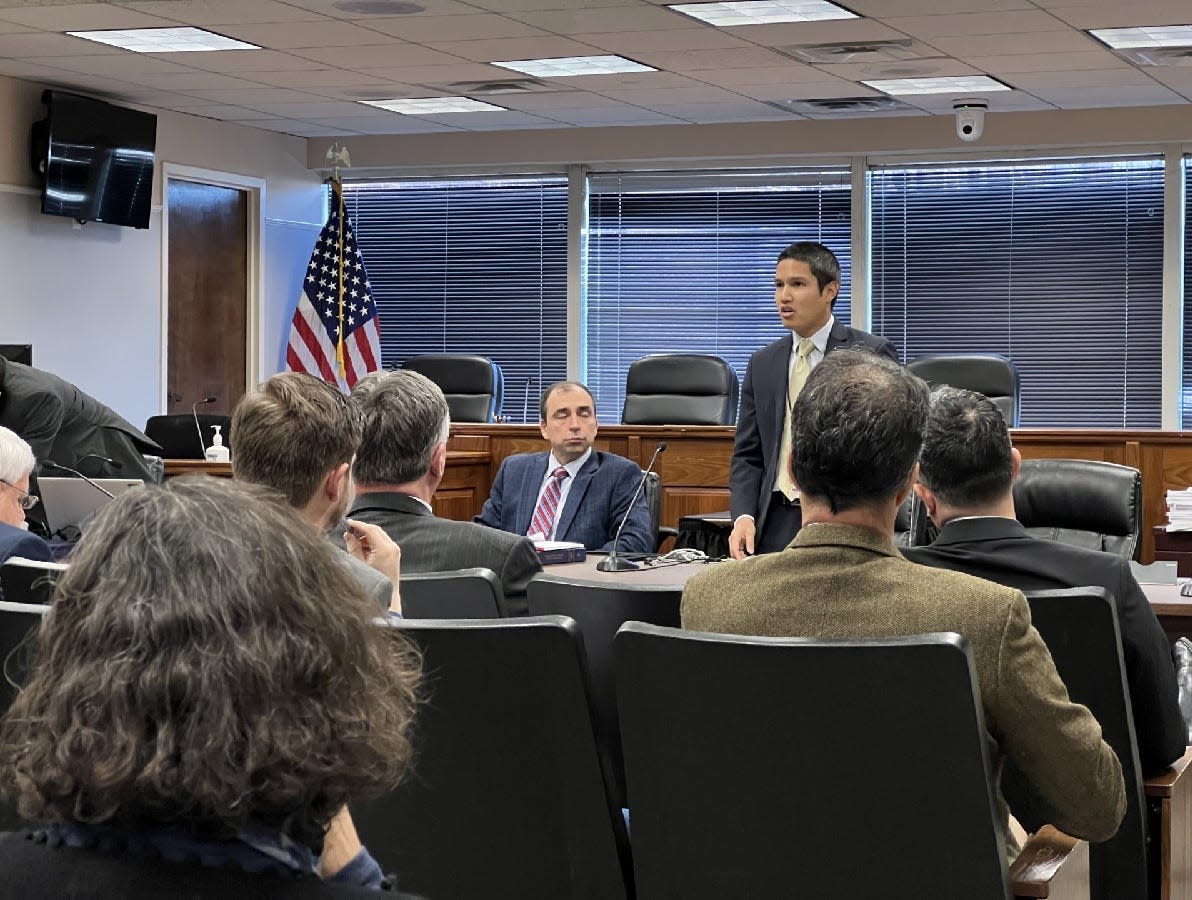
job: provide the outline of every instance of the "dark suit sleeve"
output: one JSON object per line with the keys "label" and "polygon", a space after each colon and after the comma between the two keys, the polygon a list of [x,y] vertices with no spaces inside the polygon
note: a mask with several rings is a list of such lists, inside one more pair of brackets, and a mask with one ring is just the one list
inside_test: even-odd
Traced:
{"label": "dark suit sleeve", "polygon": [[50,562],[54,561],[50,548],[46,541],[34,534],[27,534],[19,539],[9,548],[8,557],[21,557],[29,560]]}
{"label": "dark suit sleeve", "polygon": [[875,335],[880,342],[874,350],[875,353],[901,365],[897,350],[891,341],[885,338]]}
{"label": "dark suit sleeve", "polygon": [[1161,772],[1184,753],[1187,733],[1179,707],[1177,681],[1169,643],[1147,598],[1131,572],[1125,560],[1118,562],[1119,582],[1116,596],[1125,665],[1135,725],[1140,762],[1145,778]]}
{"label": "dark suit sleeve", "polygon": [[[37,394],[10,398],[9,427],[28,443],[39,463],[51,458],[54,444],[64,420],[65,408],[60,398],[49,392],[38,392]],[[72,459],[65,464],[72,464]]]}
{"label": "dark suit sleeve", "polygon": [[507,460],[503,460],[495,477],[489,497],[485,502],[479,515],[475,516],[473,521],[496,529],[507,530],[503,523],[503,494]]}
{"label": "dark suit sleeve", "polygon": [[[639,493],[627,520],[618,545],[618,553],[652,553],[655,549],[644,489]],[[610,537],[602,549],[610,552],[617,531],[641,480],[642,471],[635,465],[627,465],[623,476],[614,484],[609,503],[609,518],[605,524],[606,532]]]}
{"label": "dark suit sleeve", "polygon": [[523,616],[528,614],[527,596],[528,584],[543,568],[531,541],[526,537],[513,544],[498,575],[501,582],[505,599],[505,615],[510,616]]}
{"label": "dark suit sleeve", "polygon": [[729,477],[730,499],[730,515],[733,520],[742,515],[759,516],[757,504],[764,472],[764,458],[758,428],[754,390],[754,369],[756,356],[749,361],[742,387],[739,413]]}

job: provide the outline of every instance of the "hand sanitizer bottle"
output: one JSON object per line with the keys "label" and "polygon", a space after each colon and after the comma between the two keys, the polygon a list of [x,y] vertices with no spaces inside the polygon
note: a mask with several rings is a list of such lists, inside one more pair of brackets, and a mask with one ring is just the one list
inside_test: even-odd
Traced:
{"label": "hand sanitizer bottle", "polygon": [[206,461],[224,463],[230,462],[230,452],[228,448],[224,446],[221,431],[221,426],[212,426],[214,431],[213,440],[212,445],[206,448],[205,455]]}

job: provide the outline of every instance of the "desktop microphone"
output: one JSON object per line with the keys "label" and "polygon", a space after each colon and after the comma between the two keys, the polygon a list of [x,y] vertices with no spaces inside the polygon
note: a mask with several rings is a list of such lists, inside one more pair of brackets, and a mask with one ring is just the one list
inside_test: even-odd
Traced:
{"label": "desktop microphone", "polygon": [[116,470],[123,469],[123,462],[94,453],[90,453],[84,455],[74,462],[76,467],[85,460],[90,459],[95,459],[107,465]]}
{"label": "desktop microphone", "polygon": [[622,558],[617,555],[617,546],[623,530],[638,498],[643,490],[647,479],[653,468],[660,453],[666,449],[666,441],[660,441],[639,483],[627,510],[616,532],[611,550],[606,558],[598,563],[596,567],[598,571],[607,572],[615,572],[635,570],[641,567],[640,563]]}
{"label": "desktop microphone", "polygon": [[111,492],[85,475],[75,469],[58,464],[51,460],[43,460],[41,464],[44,467],[67,472],[81,479],[105,495],[109,498],[114,499],[115,495]]}
{"label": "desktop microphone", "polygon": [[217,398],[213,396],[207,396],[192,404],[192,413],[199,441],[199,459],[205,459],[206,451],[206,447],[203,436],[197,413],[197,406],[215,402]]}

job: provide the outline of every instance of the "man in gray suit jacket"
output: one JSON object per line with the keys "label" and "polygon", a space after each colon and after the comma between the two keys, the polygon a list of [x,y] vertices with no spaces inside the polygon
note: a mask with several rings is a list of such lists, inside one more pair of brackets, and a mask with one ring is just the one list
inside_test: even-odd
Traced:
{"label": "man in gray suit jacket", "polygon": [[350,513],[353,519],[379,526],[402,547],[405,572],[431,572],[480,567],[494,571],[503,589],[503,616],[526,615],[528,582],[543,569],[529,539],[472,523],[435,517],[430,502],[444,475],[450,411],[441,390],[427,378],[413,371],[374,372],[357,383],[351,397],[362,418],[363,437],[352,467],[358,494]]}

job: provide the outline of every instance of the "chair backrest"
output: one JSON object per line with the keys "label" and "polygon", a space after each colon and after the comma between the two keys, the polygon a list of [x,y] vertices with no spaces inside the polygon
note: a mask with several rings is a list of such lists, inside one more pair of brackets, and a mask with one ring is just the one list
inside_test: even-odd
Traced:
{"label": "chair backrest", "polygon": [[496,574],[488,568],[470,568],[443,572],[415,573],[403,575],[399,581],[403,616],[412,619],[494,619],[506,615],[502,588]]}
{"label": "chair backrest", "polygon": [[[162,447],[162,457],[172,459],[205,459],[205,448],[211,445],[214,433],[213,426],[220,426],[224,445],[232,450],[231,417],[226,415],[197,414],[199,429],[196,428],[195,416],[189,413],[184,414],[151,416],[147,421],[144,434]],[[202,433],[201,442],[199,432],[200,428]]]}
{"label": "chair backrest", "polygon": [[626,807],[624,766],[621,746],[613,655],[614,638],[619,628],[627,621],[639,621],[664,626],[679,627],[681,590],[659,585],[634,584],[632,572],[627,572],[621,582],[585,582],[550,574],[536,576],[528,585],[527,601],[530,615],[565,615],[577,621],[585,648],[591,697],[596,716],[597,739],[610,774],[616,801]]}
{"label": "chair backrest", "polygon": [[11,558],[0,564],[0,599],[16,603],[39,604],[50,604],[54,589],[62,570],[32,561],[21,562]]}
{"label": "chair backrest", "polygon": [[1137,559],[1139,554],[1142,511],[1142,493],[1141,474],[1137,469],[1106,462],[1072,459],[1039,459],[1024,461],[1013,487],[1013,496],[1017,518],[1029,532],[1035,536],[1077,546],[1114,553],[1126,559]]}
{"label": "chair backrest", "polygon": [[876,640],[830,641],[703,634],[629,623],[616,636],[617,685],[630,800],[635,874],[638,900],[661,898],[786,897],[842,898],[1006,900],[1009,890],[1003,829],[994,803],[981,707],[968,642],[954,633]]}
{"label": "chair backrest", "polygon": [[734,370],[724,359],[712,354],[652,354],[637,360],[628,369],[622,424],[671,425],[731,425],[736,423],[739,397],[739,380]]}
{"label": "chair backrest", "polygon": [[912,492],[898,509],[895,522],[895,545],[899,547],[916,547],[931,543],[937,532],[917,495]]}
{"label": "chair backrest", "polygon": [[575,900],[625,900],[628,865],[624,818],[610,800],[599,762],[585,684],[583,649],[575,622],[554,616],[492,621],[403,621],[392,625],[415,642],[423,653],[426,682],[415,728],[415,764],[409,778],[394,791],[375,801],[352,805],[352,813],[363,842],[385,870],[399,873],[401,889],[433,898],[506,897]]}
{"label": "chair backrest", "polygon": [[452,422],[493,422],[500,412],[503,399],[503,376],[498,365],[486,357],[477,355],[430,354],[411,357],[404,362],[402,368],[417,372],[435,383],[446,396]]}
{"label": "chair backrest", "polygon": [[907,364],[907,369],[934,387],[944,385],[975,391],[986,396],[997,404],[1009,426],[1017,428],[1020,423],[1020,384],[1018,372],[1010,360],[995,354],[926,355]]}
{"label": "chair backrest", "polygon": [[[1125,816],[1114,838],[1090,845],[1090,868],[1091,900],[1146,900],[1148,893],[1147,847],[1141,771],[1116,609],[1111,596],[1102,588],[1080,587],[1027,593],[1033,623],[1042,636],[1072,700],[1088,707],[1102,728],[1102,736],[1119,757],[1125,779],[1127,803]],[[1046,822],[1046,812],[1039,808],[1036,796],[1012,761],[1007,758],[1001,786],[1014,813],[1029,831]]]}
{"label": "chair backrest", "polygon": [[[0,716],[6,713],[26,681],[33,662],[36,633],[50,607],[39,604],[0,601],[0,675]],[[6,802],[0,802],[0,832],[17,830],[30,824],[19,817],[15,809]]]}
{"label": "chair backrest", "polygon": [[647,476],[644,488],[647,509],[649,517],[654,550],[658,548],[661,522],[662,496],[662,489],[660,475],[656,472],[650,472]]}

